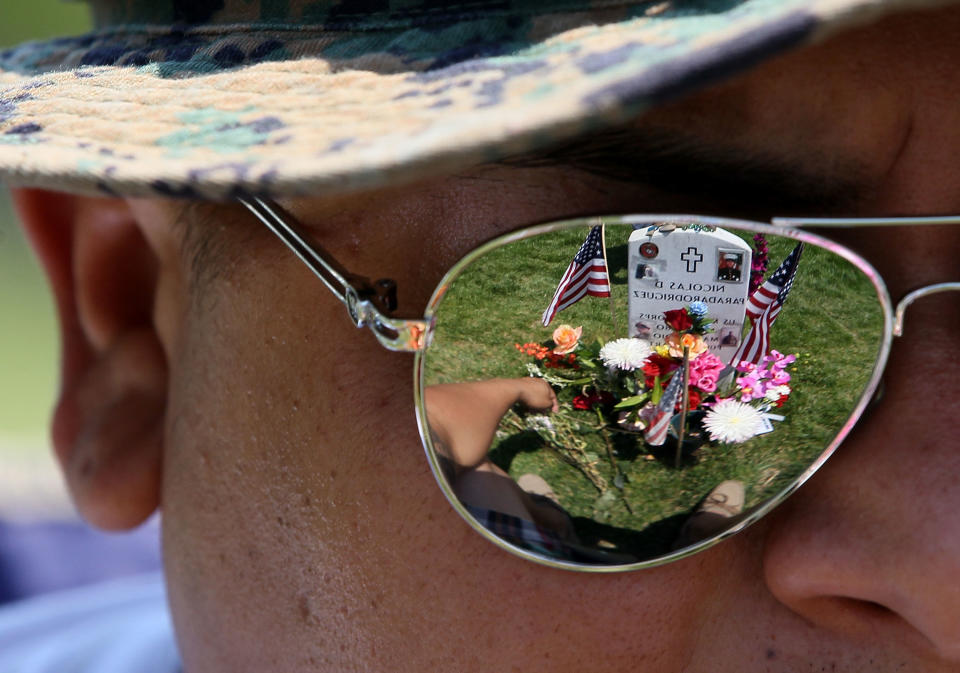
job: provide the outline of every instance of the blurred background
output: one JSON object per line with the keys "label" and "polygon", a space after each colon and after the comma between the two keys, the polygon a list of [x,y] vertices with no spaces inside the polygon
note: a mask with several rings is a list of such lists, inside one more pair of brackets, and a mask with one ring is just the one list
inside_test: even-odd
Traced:
{"label": "blurred background", "polygon": [[[76,519],[50,450],[48,424],[57,384],[58,346],[52,301],[39,268],[15,223],[6,187],[0,186],[0,386],[0,603],[36,594],[158,567],[156,520],[129,535],[110,535],[94,532]],[[90,30],[88,9],[84,2],[56,0],[0,0],[0,49],[28,41],[81,33]]]}

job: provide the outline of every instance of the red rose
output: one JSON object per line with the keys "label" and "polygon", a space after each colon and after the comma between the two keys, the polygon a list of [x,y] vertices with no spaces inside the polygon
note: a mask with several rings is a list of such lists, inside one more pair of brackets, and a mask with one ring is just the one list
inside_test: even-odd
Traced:
{"label": "red rose", "polygon": [[[644,369],[647,374],[647,366],[651,366],[651,375],[655,375],[659,374],[662,376],[671,372],[679,367],[678,363],[670,357],[662,355],[658,353],[651,353],[645,362]],[[656,371],[652,371],[655,367]]]}
{"label": "red rose", "polygon": [[[700,392],[692,387],[688,387],[688,411],[696,410],[701,405],[701,396]],[[678,397],[675,407],[675,413],[680,413],[682,410],[682,398]]]}
{"label": "red rose", "polygon": [[572,403],[574,409],[587,410],[591,408],[591,404],[590,399],[586,396],[581,394],[574,397]]}
{"label": "red rose", "polygon": [[666,324],[674,330],[680,332],[684,331],[692,327],[692,322],[685,307],[677,310],[671,310],[664,313]]}
{"label": "red rose", "polygon": [[594,392],[587,395],[582,394],[574,397],[572,404],[575,409],[587,410],[599,405],[605,406],[613,404],[617,399],[611,394],[605,390],[600,392]]}
{"label": "red rose", "polygon": [[653,352],[645,361],[643,367],[643,371],[645,375],[645,387],[652,388],[654,384],[654,378],[659,375],[661,379],[671,372],[678,368],[678,364],[673,359]]}

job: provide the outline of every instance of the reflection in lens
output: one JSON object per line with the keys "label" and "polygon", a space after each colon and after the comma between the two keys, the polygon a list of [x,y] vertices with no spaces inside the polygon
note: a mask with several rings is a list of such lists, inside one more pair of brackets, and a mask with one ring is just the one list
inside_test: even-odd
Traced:
{"label": "reflection in lens", "polygon": [[448,490],[483,527],[504,541],[550,560],[607,565],[646,562],[717,536],[795,484],[835,438],[862,397],[882,345],[883,309],[871,280],[858,267],[827,249],[774,234],[690,224],[627,224],[607,220],[601,243],[591,243],[592,222],[511,242],[474,257],[448,285],[435,310],[435,329],[422,362],[425,408],[434,455]]}

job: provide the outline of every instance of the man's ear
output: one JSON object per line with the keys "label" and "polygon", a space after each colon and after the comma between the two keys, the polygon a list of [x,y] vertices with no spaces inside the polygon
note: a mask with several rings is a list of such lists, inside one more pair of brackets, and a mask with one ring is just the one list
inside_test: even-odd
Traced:
{"label": "man's ear", "polygon": [[14,202],[31,241],[48,276],[54,295],[61,328],[61,387],[53,421],[53,443],[71,493],[82,516],[98,527],[114,530],[137,526],[159,506],[163,434],[167,387],[167,363],[153,318],[159,278],[158,255],[125,201],[68,195],[36,190],[14,190]]}

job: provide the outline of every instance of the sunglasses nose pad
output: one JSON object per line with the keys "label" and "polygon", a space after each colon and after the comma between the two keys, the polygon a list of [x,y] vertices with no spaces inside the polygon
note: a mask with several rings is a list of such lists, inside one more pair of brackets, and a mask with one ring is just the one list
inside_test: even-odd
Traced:
{"label": "sunglasses nose pad", "polygon": [[397,285],[394,280],[385,278],[377,280],[374,284],[377,297],[381,310],[388,314],[396,310],[398,305],[397,292]]}

